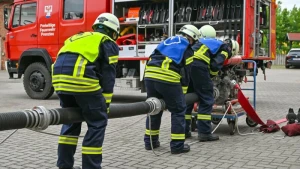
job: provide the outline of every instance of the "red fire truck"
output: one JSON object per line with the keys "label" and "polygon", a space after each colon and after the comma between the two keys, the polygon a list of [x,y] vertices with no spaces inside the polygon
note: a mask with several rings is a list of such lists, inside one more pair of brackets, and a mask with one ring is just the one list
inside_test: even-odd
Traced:
{"label": "red fire truck", "polygon": [[117,90],[139,90],[143,92],[143,76],[146,61],[157,44],[166,38],[173,35],[185,24],[193,24],[199,28],[203,25],[208,24],[212,25],[217,31],[219,38],[231,38],[237,40],[240,45],[240,54],[233,59],[226,62],[224,71],[220,72],[219,80],[215,80],[216,90],[223,91],[219,81],[226,76],[230,79],[237,79],[240,83],[242,78],[253,72],[253,64],[237,62],[236,58],[241,58],[245,60],[254,60],[263,73],[267,63],[276,57],[275,50],[276,4],[275,0],[103,0],[99,1],[95,0],[14,0],[10,10],[4,9],[5,27],[8,31],[5,42],[6,54],[8,58],[6,65],[10,78],[23,78],[24,88],[28,96],[34,99],[46,99],[52,96],[54,90],[51,83],[51,64],[55,61],[58,50],[62,47],[64,40],[70,36],[85,31],[91,31],[91,26],[96,18],[100,13],[107,12],[113,13],[119,18],[121,25],[120,37],[117,41],[120,48],[120,53],[115,88]]}

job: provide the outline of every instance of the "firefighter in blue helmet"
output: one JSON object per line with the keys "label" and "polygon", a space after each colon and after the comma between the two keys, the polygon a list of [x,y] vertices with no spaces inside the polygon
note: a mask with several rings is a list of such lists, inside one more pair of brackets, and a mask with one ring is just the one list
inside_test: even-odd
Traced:
{"label": "firefighter in blue helmet", "polygon": [[[64,45],[60,50],[56,61],[52,66],[52,80],[53,86],[60,100],[61,107],[80,107],[82,110],[82,115],[87,124],[88,128],[83,140],[82,147],[82,169],[101,169],[102,155],[102,146],[104,139],[105,130],[107,125],[109,106],[112,98],[115,81],[116,71],[116,65],[118,60],[119,48],[115,42],[119,33],[119,22],[116,16],[109,13],[102,13],[96,19],[92,27],[95,32],[85,32],[72,36],[65,41]],[[61,169],[72,169],[74,162],[74,156],[80,133],[82,123],[63,124],[58,143],[58,155],[57,166]]]}
{"label": "firefighter in blue helmet", "polygon": [[[184,95],[186,92],[189,80],[189,67],[193,60],[193,51],[191,47],[199,38],[199,31],[194,25],[184,25],[179,31],[179,35],[170,37],[159,44],[150,57],[149,61],[146,66],[145,73],[145,83],[147,91],[147,97],[155,97],[164,100],[167,108],[171,113],[171,139],[170,146],[172,154],[176,154],[188,152],[191,148],[186,144],[184,144],[185,138],[185,121],[184,117],[186,109],[186,105]],[[159,114],[150,116],[151,124],[151,131],[149,125],[149,116],[146,121],[146,130],[144,138],[145,146],[145,150],[151,150],[150,135],[152,139],[153,148],[156,148],[160,146],[159,137],[159,131],[161,122],[162,110]]]}
{"label": "firefighter in blue helmet", "polygon": [[[197,123],[198,137],[199,141],[212,141],[219,140],[218,136],[211,133],[212,132],[211,119],[211,114],[213,107],[214,102],[213,89],[213,84],[211,78],[217,75],[219,71],[222,67],[225,60],[230,58],[233,55],[237,54],[236,49],[238,50],[235,41],[229,40],[221,41],[215,38],[216,36],[216,32],[214,28],[209,25],[205,25],[199,29],[200,35],[199,43],[197,43],[192,47],[194,51],[194,60],[191,66],[191,79],[190,86],[192,86],[188,92],[194,92],[198,95],[199,99],[199,104],[197,118]],[[186,119],[186,131],[187,138],[191,136],[190,129],[191,119],[191,115],[193,104],[187,106]]]}

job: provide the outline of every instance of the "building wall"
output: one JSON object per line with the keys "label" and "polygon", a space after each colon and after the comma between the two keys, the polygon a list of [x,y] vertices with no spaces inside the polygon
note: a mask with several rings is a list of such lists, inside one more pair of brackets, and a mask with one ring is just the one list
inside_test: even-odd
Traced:
{"label": "building wall", "polygon": [[4,27],[4,19],[3,15],[4,11],[4,6],[6,6],[12,3],[14,1],[10,1],[10,2],[6,0],[5,2],[0,3],[0,31],[1,45],[0,43],[1,50],[0,57],[1,59],[0,64],[1,62],[0,66],[0,70],[1,70],[5,69],[5,65],[4,64],[7,59],[4,46],[4,43],[7,31]]}

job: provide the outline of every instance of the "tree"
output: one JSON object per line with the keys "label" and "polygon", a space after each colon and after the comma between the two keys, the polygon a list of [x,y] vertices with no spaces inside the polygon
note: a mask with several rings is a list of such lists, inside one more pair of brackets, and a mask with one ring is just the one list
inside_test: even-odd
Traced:
{"label": "tree", "polygon": [[[278,0],[278,5],[276,11],[276,33],[277,49],[278,51],[276,52],[284,53],[288,52],[289,48],[287,37],[287,33],[294,32],[300,33],[300,8],[297,8],[295,5],[292,10],[289,10],[285,8],[283,10],[281,6],[283,2],[279,1]],[[294,42],[292,45],[292,47],[298,47],[300,46],[299,43]]]}

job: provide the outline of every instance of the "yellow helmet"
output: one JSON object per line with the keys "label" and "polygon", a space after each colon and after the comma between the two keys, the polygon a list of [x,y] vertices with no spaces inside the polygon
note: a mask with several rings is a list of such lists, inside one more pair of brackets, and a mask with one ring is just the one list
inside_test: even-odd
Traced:
{"label": "yellow helmet", "polygon": [[216,30],[210,25],[206,25],[202,26],[199,30],[200,36],[200,38],[216,38]]}

